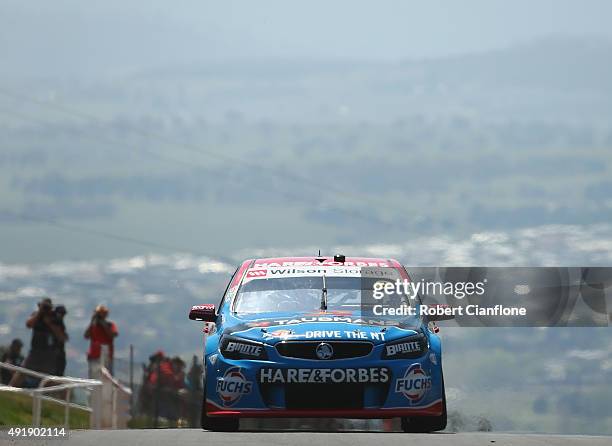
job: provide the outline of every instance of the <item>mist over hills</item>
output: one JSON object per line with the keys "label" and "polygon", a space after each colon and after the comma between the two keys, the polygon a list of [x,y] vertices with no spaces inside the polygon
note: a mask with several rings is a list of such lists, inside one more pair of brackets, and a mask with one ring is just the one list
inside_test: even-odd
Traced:
{"label": "mist over hills", "polygon": [[[465,237],[474,232],[556,224],[587,225],[611,221],[610,149],[612,145],[611,44],[606,38],[556,37],[485,53],[407,62],[272,61],[193,64],[134,71],[127,77],[74,81],[17,81],[7,84],[0,98],[2,134],[0,212],[3,260],[22,262],[138,255],[141,248],[122,241],[98,238],[94,232],[112,232],[127,238],[141,238],[181,250],[185,247],[217,257],[241,249],[264,249],[270,246],[391,243],[421,235],[451,234]],[[87,228],[80,235],[57,224]]]}
{"label": "mist over hills", "polygon": [[15,0],[5,0],[0,17],[0,50],[5,58],[1,72],[21,79],[31,76],[99,78],[145,68],[186,64],[194,60],[209,62],[227,60],[236,61],[292,59],[311,60],[358,60],[395,61],[405,59],[437,58],[512,46],[519,42],[529,42],[542,36],[563,34],[578,35],[591,34],[612,37],[608,19],[612,11],[607,0],[552,0],[500,2],[485,0],[469,0],[462,2],[439,0],[427,2],[391,0],[376,4],[363,0],[337,0],[332,3],[321,0],[292,4],[279,0],[269,0],[262,4],[243,0],[230,0],[223,2],[184,0],[178,5],[159,0],[134,0],[128,4],[115,0],[84,7],[76,0],[63,0],[35,5]]}
{"label": "mist over hills", "polygon": [[[568,88],[577,88],[583,90],[608,91],[612,85],[610,78],[612,68],[609,57],[612,52],[612,42],[609,38],[588,36],[579,37],[561,36],[551,36],[505,48],[478,53],[420,62],[431,67],[430,74],[437,72],[439,77],[444,77],[445,82],[463,85],[471,81],[479,82],[488,87],[519,87],[524,86],[535,87],[547,90],[560,90]],[[453,75],[448,77],[443,76],[443,72],[449,72]]]}

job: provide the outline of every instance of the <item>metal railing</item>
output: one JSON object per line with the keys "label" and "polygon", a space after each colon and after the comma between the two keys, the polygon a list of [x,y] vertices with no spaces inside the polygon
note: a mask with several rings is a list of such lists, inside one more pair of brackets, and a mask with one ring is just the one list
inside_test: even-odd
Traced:
{"label": "metal railing", "polygon": [[101,373],[104,379],[108,380],[112,384],[111,389],[111,411],[112,415],[111,426],[112,429],[117,429],[118,425],[118,411],[119,407],[118,403],[119,395],[122,394],[126,396],[128,401],[131,403],[131,399],[132,393],[131,389],[124,386],[115,378],[111,375],[109,371],[104,367],[101,368]]}
{"label": "metal railing", "polygon": [[[77,388],[82,388],[89,391],[96,387],[99,387],[103,385],[102,381],[61,376],[48,375],[25,368],[2,362],[0,362],[0,367],[9,370],[31,376],[40,380],[38,388],[20,388],[0,385],[0,391],[10,392],[29,395],[32,399],[32,426],[39,427],[41,423],[42,401],[49,401],[64,406],[64,426],[69,427],[70,408],[82,410],[90,414],[90,425],[92,422],[92,407],[81,405],[70,401],[71,391]],[[60,399],[45,395],[48,393],[58,392],[59,391],[64,391],[64,399]],[[57,382],[62,384],[57,385],[47,386],[51,382]]]}

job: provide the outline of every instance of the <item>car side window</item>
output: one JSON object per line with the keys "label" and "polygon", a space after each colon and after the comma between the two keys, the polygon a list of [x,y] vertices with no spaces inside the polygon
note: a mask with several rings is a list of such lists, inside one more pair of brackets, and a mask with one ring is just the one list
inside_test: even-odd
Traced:
{"label": "car side window", "polygon": [[227,283],[226,287],[221,299],[217,308],[218,312],[222,307],[228,294],[228,291],[240,267],[237,267]]}

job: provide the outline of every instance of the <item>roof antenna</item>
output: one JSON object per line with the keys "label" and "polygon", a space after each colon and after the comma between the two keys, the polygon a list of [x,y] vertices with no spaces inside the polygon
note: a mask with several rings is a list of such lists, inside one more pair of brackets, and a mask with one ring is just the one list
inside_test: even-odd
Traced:
{"label": "roof antenna", "polygon": [[325,271],[323,271],[322,280],[323,278],[323,285],[321,297],[320,308],[321,311],[327,311],[327,294],[328,292],[326,284],[326,278]]}
{"label": "roof antenna", "polygon": [[321,250],[319,249],[318,253],[318,257],[316,257],[316,259],[319,263],[323,263],[326,259],[326,258],[321,256]]}

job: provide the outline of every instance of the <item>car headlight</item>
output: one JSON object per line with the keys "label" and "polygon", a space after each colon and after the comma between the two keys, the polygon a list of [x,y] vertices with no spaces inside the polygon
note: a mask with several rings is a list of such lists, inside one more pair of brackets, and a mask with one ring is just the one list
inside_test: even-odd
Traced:
{"label": "car headlight", "polygon": [[428,349],[428,342],[427,338],[424,334],[420,333],[411,336],[387,343],[385,346],[383,353],[383,359],[406,359],[417,358],[423,355]]}
{"label": "car headlight", "polygon": [[220,345],[220,350],[223,356],[229,359],[261,359],[259,360],[267,359],[267,355],[264,346],[264,344],[235,337],[226,335],[221,338]]}

